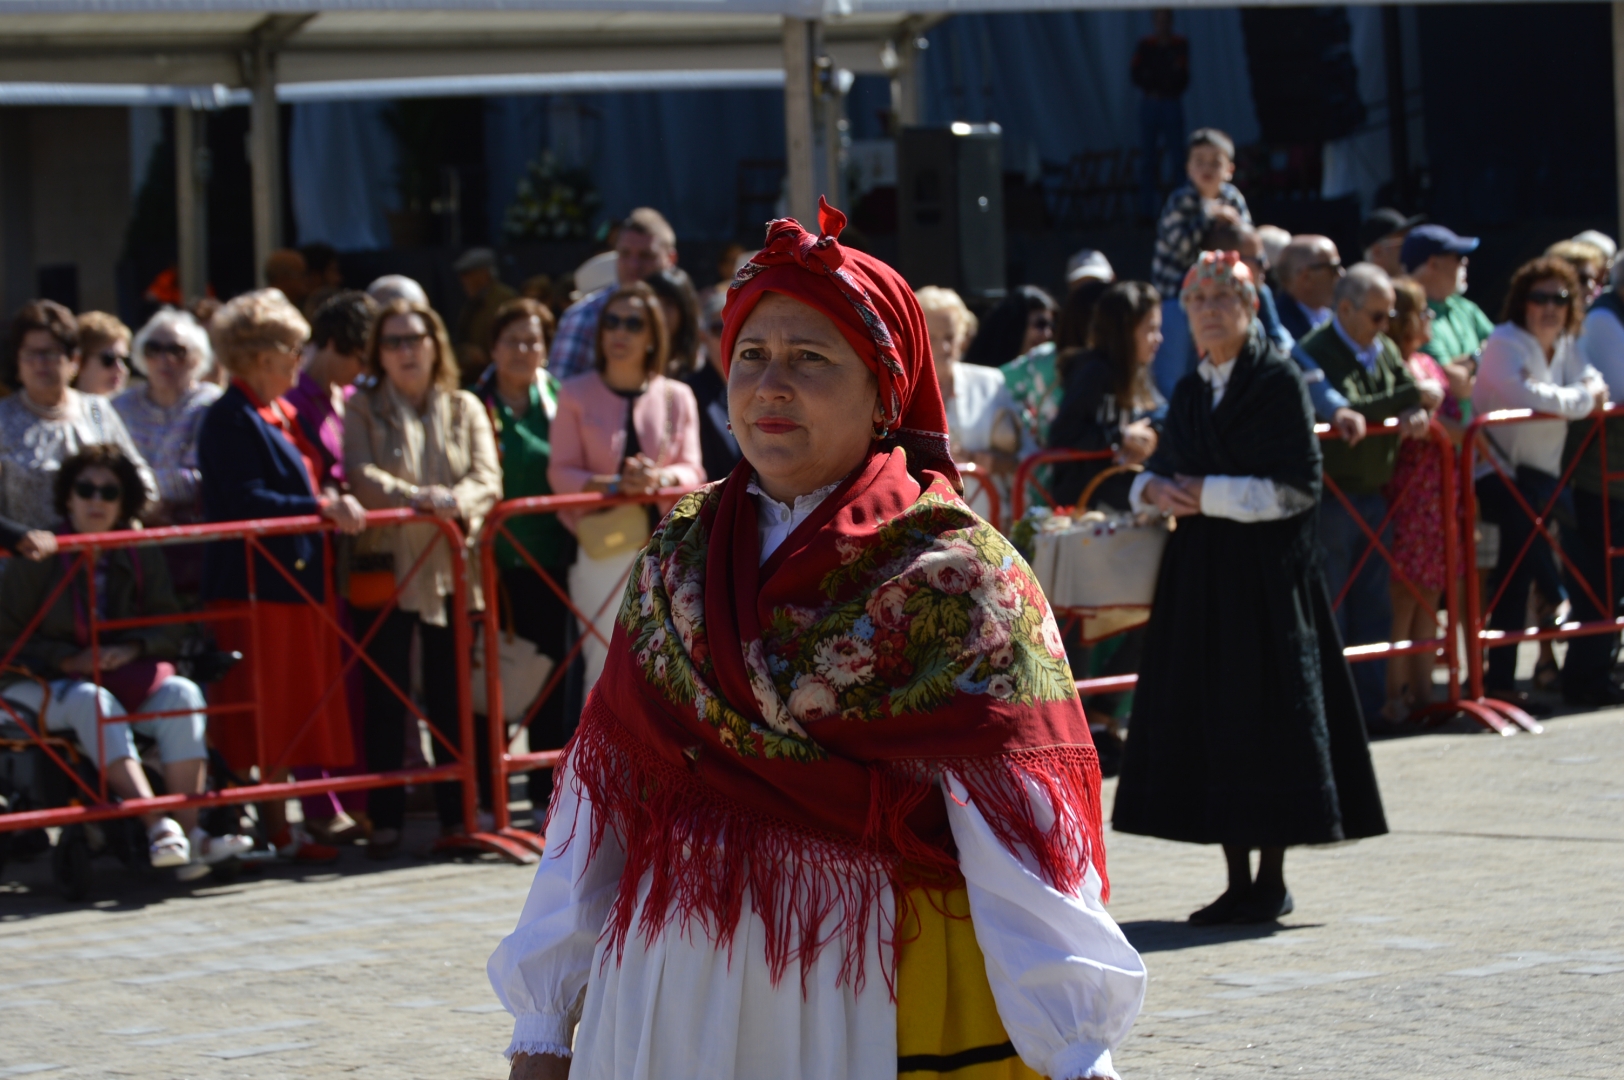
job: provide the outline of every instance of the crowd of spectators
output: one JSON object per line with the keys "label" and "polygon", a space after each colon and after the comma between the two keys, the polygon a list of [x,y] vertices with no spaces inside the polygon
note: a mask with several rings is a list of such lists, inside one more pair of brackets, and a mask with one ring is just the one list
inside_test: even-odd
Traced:
{"label": "crowd of spectators", "polygon": [[[648,496],[727,476],[739,462],[718,349],[727,276],[748,254],[728,251],[722,284],[700,290],[677,264],[677,236],[659,211],[643,207],[618,223],[610,250],[581,267],[572,304],[550,278],[517,291],[499,279],[494,251],[474,248],[454,264],[466,303],[448,324],[416,281],[394,274],[345,290],[336,254],[322,244],[273,253],[264,270],[271,287],[229,300],[160,310],[134,333],[113,315],[31,300],[11,320],[8,387],[0,388],[0,543],[11,551],[0,608],[0,648],[11,648],[46,597],[61,593],[18,658],[37,679],[11,678],[0,692],[98,749],[118,795],[146,793],[129,729],[94,725],[94,716],[236,705],[257,710],[258,726],[192,713],[132,725],[153,739],[170,789],[201,790],[204,739],[238,777],[314,779],[397,769],[421,759],[420,718],[434,759],[490,753],[481,721],[475,747],[459,747],[452,534],[467,544],[469,609],[501,605],[504,625],[557,661],[578,652],[534,715],[531,747],[561,747],[603,662],[628,567],[667,504]],[[1439,431],[1458,446],[1474,414],[1532,408],[1554,419],[1491,432],[1475,480],[1481,520],[1458,522],[1462,545],[1477,541],[1495,629],[1600,617],[1610,604],[1572,576],[1601,580],[1609,531],[1624,528],[1624,500],[1603,500],[1603,471],[1624,472],[1570,426],[1624,391],[1624,294],[1611,288],[1613,241],[1594,231],[1560,242],[1516,272],[1497,325],[1464,293],[1475,240],[1418,216],[1379,208],[1364,221],[1360,262],[1346,266],[1331,238],[1256,225],[1234,180],[1235,148],[1224,132],[1202,127],[1184,139],[1186,177],[1158,216],[1150,282],[1120,280],[1104,254],[1084,249],[1067,263],[1064,297],[1022,284],[980,316],[951,288],[919,288],[955,457],[982,484],[968,495],[985,515],[991,487],[1007,501],[1017,464],[1043,447],[1110,453],[1039,473],[1055,500],[1129,512],[1201,498],[1244,520],[1267,520],[1289,493],[1208,485],[1204,495],[1134,479],[1160,447],[1175,386],[1193,375],[1223,393],[1190,320],[1185,277],[1205,251],[1245,268],[1256,307],[1245,332],[1300,373],[1313,414],[1341,437],[1324,446],[1324,475],[1340,494],[1318,500],[1317,554],[1346,644],[1432,638],[1447,590]],[[295,861],[332,860],[336,844],[363,839],[375,859],[399,850],[408,792],[394,788],[303,799],[303,824],[290,823],[280,800],[258,808],[255,835],[207,836],[187,814],[149,820],[153,859],[193,873],[253,842]],[[99,652],[104,689],[93,686],[55,538],[63,533],[308,516],[329,518],[336,532],[112,551],[95,564],[102,617],[199,610],[208,620],[129,635]],[[1372,730],[1399,723],[1431,700],[1431,655],[1355,666],[1361,711]],[[1609,676],[1618,642],[1604,634],[1575,640],[1559,673],[1547,644],[1535,680],[1581,704],[1624,702]],[[582,492],[608,495],[605,508],[513,517],[494,547],[499,596],[481,596],[475,557],[484,521],[499,500]],[[1161,29],[1142,46],[1147,142],[1163,142],[1180,92],[1180,42]],[[1512,647],[1488,651],[1488,688],[1519,702]],[[464,828],[460,784],[438,784],[432,802],[446,836]],[[404,508],[457,524],[454,534],[427,522],[368,528],[365,511]],[[186,659],[208,650],[247,658],[193,682]],[[137,662],[146,681],[120,694],[116,672]],[[531,801],[543,807],[552,783],[546,771],[531,776]],[[1523,506],[1551,506],[1556,527],[1535,525]],[[366,663],[351,662],[342,635],[365,643]]]}

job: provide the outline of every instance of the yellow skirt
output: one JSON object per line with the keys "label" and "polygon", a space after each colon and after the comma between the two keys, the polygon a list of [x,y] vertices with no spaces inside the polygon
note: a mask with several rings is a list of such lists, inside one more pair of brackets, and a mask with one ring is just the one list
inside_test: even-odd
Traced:
{"label": "yellow skirt", "polygon": [[1017,1056],[999,1016],[987,978],[985,964],[970,918],[967,890],[961,885],[947,890],[928,886],[911,888],[900,901],[898,942],[897,1003],[899,1080],[928,1080],[934,1076],[954,1080],[1043,1080]]}

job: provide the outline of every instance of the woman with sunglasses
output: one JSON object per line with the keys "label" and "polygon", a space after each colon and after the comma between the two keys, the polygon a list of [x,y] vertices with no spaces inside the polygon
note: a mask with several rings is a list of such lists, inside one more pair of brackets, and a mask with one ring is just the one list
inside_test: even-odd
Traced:
{"label": "woman with sunglasses", "polygon": [[78,314],[82,363],[73,387],[81,392],[111,398],[115,397],[127,387],[130,374],[131,346],[131,331],[117,316],[101,311],[89,311]]}
{"label": "woman with sunglasses", "polygon": [[[251,560],[243,541],[214,541],[204,548],[202,590],[220,649],[240,651],[246,658],[210,691],[214,705],[247,704],[253,711],[216,725],[214,745],[241,776],[257,764],[265,780],[282,781],[292,768],[303,766],[343,767],[354,757],[346,695],[337,687],[342,668],[330,581],[327,538],[321,532],[262,537]],[[310,325],[279,290],[265,289],[240,295],[222,307],[211,321],[211,347],[231,378],[230,386],[205,414],[198,437],[203,517],[208,522],[231,522],[319,515],[351,535],[364,527],[364,512],[352,497],[321,488],[316,452],[304,435],[283,395],[294,387]],[[272,799],[259,807],[266,838],[282,858],[301,863],[333,861],[338,853],[287,822],[284,799]]]}
{"label": "woman with sunglasses", "polygon": [[[548,475],[554,491],[644,495],[663,488],[698,486],[706,481],[699,441],[698,408],[693,392],[683,383],[664,377],[669,351],[667,327],[656,292],[640,281],[612,293],[599,318],[594,368],[562,382]],[[641,515],[616,507],[591,520],[583,511],[560,511],[559,519],[581,539],[581,548],[570,574],[570,593],[575,606],[592,621],[597,633],[583,626],[584,689],[590,689],[602,669],[627,573],[654,524],[652,508]]]}
{"label": "woman with sunglasses", "polygon": [[[93,649],[88,607],[94,603],[97,621],[172,616],[180,611],[160,549],[145,547],[100,551],[92,566],[81,566],[75,554],[37,562],[13,561],[6,569],[0,595],[0,652],[8,652],[23,638],[13,665],[0,674],[5,699],[42,715],[47,731],[72,731],[83,754],[103,769],[109,794],[124,799],[154,796],[141,764],[131,730],[155,739],[167,793],[193,794],[205,791],[207,760],[205,698],[196,683],[176,674],[171,661],[178,656],[190,629],[175,622],[129,629],[99,631]],[[54,502],[70,533],[91,534],[124,530],[141,511],[147,496],[134,463],[115,446],[95,444],[66,459],[55,478]],[[144,813],[151,863],[158,868],[180,867],[183,880],[203,876],[210,865],[251,849],[251,839],[235,835],[213,837],[199,826],[194,809]],[[130,714],[171,714],[127,723],[119,719]]]}
{"label": "woman with sunglasses", "polygon": [[[1485,452],[1475,472],[1475,486],[1483,519],[1499,527],[1499,562],[1489,575],[1488,594],[1496,598],[1490,619],[1491,630],[1523,629],[1530,585],[1537,585],[1543,597],[1554,605],[1566,596],[1548,535],[1527,543],[1535,527],[1517,497],[1542,514],[1572,520],[1571,493],[1559,487],[1568,423],[1602,409],[1609,397],[1603,376],[1585,361],[1574,343],[1586,313],[1578,279],[1569,263],[1547,255],[1524,264],[1513,275],[1500,322],[1483,345],[1472,402],[1475,415],[1503,409],[1529,409],[1560,418],[1485,429]],[[1496,697],[1525,701],[1514,685],[1517,647],[1490,648],[1485,686]]]}
{"label": "woman with sunglasses", "polygon": [[[368,509],[410,508],[458,523],[465,538],[471,606],[481,607],[474,542],[490,509],[503,497],[502,472],[490,417],[483,402],[460,387],[460,371],[442,319],[425,304],[397,300],[385,306],[373,328],[363,362],[365,385],[350,400],[344,421],[344,471],[355,497]],[[447,765],[463,752],[458,731],[457,654],[451,612],[457,565],[440,529],[428,523],[369,530],[359,538],[351,569],[349,598],[359,634],[374,633],[368,652],[377,668],[364,672],[366,709],[365,742],[370,771],[398,770],[404,762],[412,638],[420,637],[425,713],[435,733],[435,761]],[[374,830],[367,852],[372,859],[388,858],[398,851],[405,810],[405,790],[392,786],[370,792],[368,804]],[[435,800],[443,836],[464,829],[461,783],[436,783]],[[482,758],[485,728],[476,725],[476,752]]]}
{"label": "woman with sunglasses", "polygon": [[131,354],[137,373],[146,380],[125,390],[113,402],[137,446],[153,469],[158,481],[158,497],[149,511],[149,524],[164,525],[194,523],[200,519],[199,490],[201,475],[197,455],[197,433],[207,410],[223,393],[221,386],[200,380],[215,364],[206,330],[186,311],[166,308],[156,313],[136,334]]}
{"label": "woman with sunglasses", "polygon": [[59,520],[52,493],[60,463],[89,444],[116,444],[133,462],[148,494],[156,493],[159,485],[116,410],[105,399],[71,388],[81,366],[80,328],[74,315],[63,306],[51,300],[32,300],[23,305],[11,321],[9,365],[22,391],[0,401],[0,516],[28,529],[51,529]]}

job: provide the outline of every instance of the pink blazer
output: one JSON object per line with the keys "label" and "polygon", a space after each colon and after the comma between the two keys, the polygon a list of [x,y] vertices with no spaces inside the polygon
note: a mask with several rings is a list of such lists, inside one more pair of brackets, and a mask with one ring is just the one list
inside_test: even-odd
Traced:
{"label": "pink blazer", "polygon": [[[626,456],[626,400],[607,388],[597,370],[590,370],[563,381],[558,394],[558,410],[550,430],[551,454],[547,477],[554,492],[579,493],[594,475],[619,474]],[[696,486],[706,481],[700,448],[697,401],[687,384],[656,375],[633,409],[633,419],[642,452],[673,473],[679,486]],[[561,510],[558,518],[573,531],[583,512]]]}

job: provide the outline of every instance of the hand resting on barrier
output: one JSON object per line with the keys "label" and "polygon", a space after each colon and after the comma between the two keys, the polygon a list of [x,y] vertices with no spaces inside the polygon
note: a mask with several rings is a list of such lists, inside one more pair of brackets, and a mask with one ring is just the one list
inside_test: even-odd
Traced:
{"label": "hand resting on barrier", "polygon": [[322,516],[334,522],[340,532],[346,535],[357,535],[366,528],[365,510],[353,496],[346,494],[338,496],[325,497],[320,500],[320,511]]}
{"label": "hand resting on barrier", "polygon": [[1367,426],[1364,416],[1351,408],[1344,407],[1336,410],[1333,416],[1332,424],[1350,448],[1357,445],[1365,437]]}

